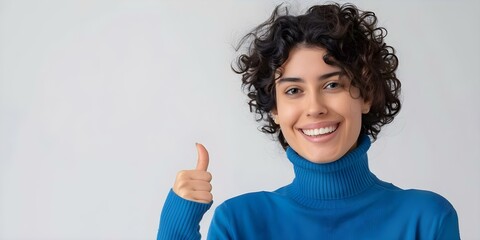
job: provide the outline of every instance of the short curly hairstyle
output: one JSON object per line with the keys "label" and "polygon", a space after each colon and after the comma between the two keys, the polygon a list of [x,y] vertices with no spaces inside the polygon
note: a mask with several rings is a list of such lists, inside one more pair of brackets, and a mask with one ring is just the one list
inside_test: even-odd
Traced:
{"label": "short curly hairstyle", "polygon": [[238,51],[243,46],[247,47],[246,53],[240,55],[232,66],[233,71],[242,75],[242,85],[249,99],[250,111],[257,114],[256,120],[263,123],[260,130],[265,133],[276,135],[284,150],[289,146],[278,125],[274,121],[270,112],[276,108],[275,80],[281,77],[278,73],[279,69],[287,60],[290,52],[295,46],[320,47],[326,49],[327,53],[323,60],[328,64],[340,67],[350,80],[352,86],[359,88],[361,98],[371,102],[370,112],[362,115],[362,127],[361,132],[370,136],[374,142],[383,125],[390,123],[401,109],[400,95],[401,83],[397,78],[395,72],[398,66],[398,61],[393,47],[386,45],[384,39],[388,32],[382,27],[377,27],[377,18],[373,12],[359,10],[355,5],[349,4],[340,5],[336,3],[323,5],[316,5],[308,9],[304,15],[293,16],[289,14],[287,7],[277,6],[268,20],[257,27],[242,39],[236,49]]}

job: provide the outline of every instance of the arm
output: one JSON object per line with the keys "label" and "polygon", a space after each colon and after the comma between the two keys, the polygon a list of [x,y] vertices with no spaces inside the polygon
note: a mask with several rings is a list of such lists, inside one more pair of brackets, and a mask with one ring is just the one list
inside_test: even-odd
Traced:
{"label": "arm", "polygon": [[157,240],[163,239],[167,240],[180,239],[200,239],[199,224],[205,212],[211,207],[213,197],[211,193],[212,187],[210,183],[211,179],[211,174],[207,171],[209,160],[208,152],[201,144],[197,144],[198,156],[197,168],[193,170],[186,170],[180,171],[177,175],[174,186],[168,195],[162,210],[159,228],[157,236]]}
{"label": "arm", "polygon": [[199,224],[206,211],[211,207],[212,203],[201,203],[181,198],[172,190],[170,190],[162,210],[159,229],[157,236],[157,240],[184,239],[200,239],[201,237],[199,231],[200,227]]}

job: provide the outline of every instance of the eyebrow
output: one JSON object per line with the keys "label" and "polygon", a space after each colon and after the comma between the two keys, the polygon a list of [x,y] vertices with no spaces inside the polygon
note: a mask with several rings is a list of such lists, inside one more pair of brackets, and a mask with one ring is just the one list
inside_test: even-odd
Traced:
{"label": "eyebrow", "polygon": [[[332,77],[335,76],[343,75],[343,71],[334,71],[336,72],[327,73],[322,75],[318,77],[318,80],[323,81]],[[288,77],[284,78],[280,78],[276,83],[279,84],[285,82],[304,82],[304,79],[296,77]]]}

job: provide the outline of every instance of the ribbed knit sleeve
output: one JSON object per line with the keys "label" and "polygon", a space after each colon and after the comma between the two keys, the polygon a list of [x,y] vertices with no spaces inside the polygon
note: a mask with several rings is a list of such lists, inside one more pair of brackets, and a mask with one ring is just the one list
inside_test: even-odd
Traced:
{"label": "ribbed knit sleeve", "polygon": [[211,207],[212,203],[206,204],[187,200],[180,197],[171,189],[167,197],[161,213],[159,229],[157,236],[157,240],[174,240],[178,239],[187,240],[197,240],[202,238],[199,232],[200,228],[199,224],[206,211]]}

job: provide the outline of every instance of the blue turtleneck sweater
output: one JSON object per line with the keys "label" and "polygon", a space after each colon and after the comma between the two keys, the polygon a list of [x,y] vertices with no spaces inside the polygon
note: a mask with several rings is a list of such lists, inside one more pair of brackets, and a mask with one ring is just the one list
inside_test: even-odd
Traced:
{"label": "blue turtleneck sweater", "polygon": [[[358,147],[335,162],[323,164],[313,163],[301,157],[291,148],[287,148],[287,155],[294,167],[295,177],[292,183],[273,192],[261,192],[249,193],[227,200],[216,208],[209,230],[208,239],[362,239],[439,239],[452,240],[459,239],[458,221],[456,211],[446,199],[432,192],[417,190],[403,190],[391,184],[383,182],[370,172],[366,153],[370,146],[370,139],[363,135],[359,137]],[[162,210],[158,239],[200,239],[199,223],[204,213],[210,208],[211,204],[198,203],[182,199],[171,190]]]}

